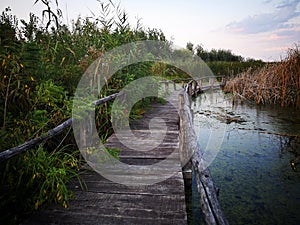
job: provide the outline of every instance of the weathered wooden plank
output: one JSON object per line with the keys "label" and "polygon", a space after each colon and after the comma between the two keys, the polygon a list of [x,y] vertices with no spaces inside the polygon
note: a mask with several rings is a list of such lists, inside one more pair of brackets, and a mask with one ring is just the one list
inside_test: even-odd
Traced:
{"label": "weathered wooden plank", "polygon": [[[154,185],[142,186],[126,186],[121,184],[115,183],[111,181],[106,179],[93,171],[87,171],[80,176],[84,179],[87,186],[87,191],[98,193],[120,193],[129,194],[152,195],[166,195],[171,194],[173,195],[183,193],[181,188],[184,183],[181,172],[174,173],[174,175],[170,178]],[[81,192],[79,183],[71,183],[69,186],[70,189],[80,194]]]}
{"label": "weathered wooden plank", "polygon": [[[182,219],[170,218],[150,218],[130,217],[126,216],[122,217],[107,215],[109,216],[96,215],[92,215],[85,213],[79,212],[81,213],[70,213],[66,215],[64,212],[57,212],[55,215],[51,212],[45,212],[44,217],[38,217],[30,224],[34,225],[49,224],[54,225],[52,224],[59,225],[113,225],[117,224],[128,225],[136,224],[151,225],[155,224],[166,225],[186,225],[186,221]],[[27,223],[22,223],[24,225]],[[60,219],[63,218],[63,221]]]}
{"label": "weathered wooden plank", "polygon": [[[132,165],[120,164],[116,167],[107,165],[103,166],[104,167],[99,167],[99,171],[103,174],[118,174],[121,176],[127,176],[131,175],[140,176],[150,176],[148,177],[154,176],[158,174],[158,172],[172,173],[172,175],[176,175],[177,171],[181,173],[181,169],[180,165],[176,164],[174,165],[175,161],[169,160],[166,164],[168,164],[169,165],[165,165],[165,163],[160,163],[158,168],[155,164],[152,166],[148,166]],[[101,168],[104,170],[106,171],[101,171]],[[134,187],[134,184],[130,185]],[[128,170],[129,171],[124,171],[124,170]],[[170,168],[172,168],[171,172]],[[175,165],[172,167],[170,166]]]}
{"label": "weathered wooden plank", "polygon": [[[156,158],[149,158],[137,157],[139,158],[135,157],[137,158],[121,158],[120,161],[129,165],[142,165],[144,166],[149,165],[153,165],[153,164],[161,162],[161,161],[166,158],[162,158],[164,159],[160,158],[161,159]],[[177,160],[179,160],[179,157],[177,157]],[[175,163],[176,163],[175,159],[174,162]]]}
{"label": "weathered wooden plank", "polygon": [[[125,208],[123,210],[130,208],[131,209],[137,209],[146,210],[157,213],[156,217],[162,217],[159,215],[163,214],[166,215],[172,213],[180,213],[185,210],[183,206],[175,203],[183,200],[184,196],[172,195],[153,195],[129,194],[119,193],[115,194],[109,193],[100,193],[84,192],[75,199],[69,209],[70,210],[75,212],[79,209],[82,209],[82,206],[86,207],[90,206],[93,210],[106,209],[120,209]],[[134,216],[147,217],[146,215],[131,215]],[[182,215],[177,216],[181,218],[185,215],[180,214]],[[103,211],[102,214],[107,214],[107,212]],[[167,207],[163,205],[168,202]],[[123,212],[118,212],[119,215]],[[149,217],[153,216],[148,216]]]}
{"label": "weathered wooden plank", "polygon": [[[176,133],[170,133],[169,131],[163,132],[141,132],[143,131],[138,132],[134,131],[135,132],[130,132],[137,138],[142,139],[146,139],[146,140],[150,138],[154,135],[164,135],[164,142],[169,142],[174,143],[174,141],[177,141],[178,137],[178,132]],[[118,135],[122,135],[123,140],[124,139],[128,138],[132,138],[131,135],[132,134],[124,133],[124,134],[120,132],[119,131]],[[109,139],[108,141],[115,142],[113,141],[118,141],[118,138],[115,136],[117,135],[112,135]],[[156,141],[154,140],[153,140],[151,141]],[[176,142],[175,143],[176,145]]]}

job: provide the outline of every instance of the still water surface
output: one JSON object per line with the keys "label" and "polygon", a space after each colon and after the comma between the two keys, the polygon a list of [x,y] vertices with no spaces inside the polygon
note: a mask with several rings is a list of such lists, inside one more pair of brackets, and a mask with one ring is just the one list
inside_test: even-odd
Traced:
{"label": "still water surface", "polygon": [[[297,166],[298,171],[294,171],[290,165],[290,161],[300,152],[300,141],[295,138],[282,135],[300,135],[300,112],[293,109],[283,109],[279,107],[257,106],[251,103],[237,104],[233,105],[231,97],[225,95],[220,91],[212,91],[199,96],[191,103],[194,114],[194,126],[198,139],[199,144],[202,150],[206,148],[209,138],[213,139],[215,130],[221,125],[226,127],[223,137],[222,144],[215,159],[209,167],[216,186],[220,189],[219,199],[225,215],[230,224],[281,224],[295,225],[300,223],[300,165]],[[193,179],[192,197],[193,207],[192,224],[201,224],[196,183]]]}

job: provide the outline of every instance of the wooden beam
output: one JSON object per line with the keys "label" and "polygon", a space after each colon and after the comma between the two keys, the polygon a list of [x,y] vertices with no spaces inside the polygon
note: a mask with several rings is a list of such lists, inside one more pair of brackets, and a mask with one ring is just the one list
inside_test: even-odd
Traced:
{"label": "wooden beam", "polygon": [[120,93],[117,93],[110,95],[106,97],[100,99],[93,102],[94,105],[100,105],[108,101],[115,99]]}
{"label": "wooden beam", "polygon": [[0,162],[7,160],[14,156],[19,154],[33,147],[38,144],[51,138],[60,133],[65,129],[71,126],[72,123],[74,119],[72,118],[69,119],[56,127],[48,131],[47,134],[43,135],[39,137],[26,142],[18,146],[11,148],[0,153]]}
{"label": "wooden beam", "polygon": [[[65,129],[71,126],[73,121],[74,121],[74,118],[70,118],[56,127],[50,130],[45,134],[41,136],[34,139],[28,141],[18,146],[9,149],[2,152],[0,152],[0,162],[6,161],[7,160],[14,156],[19,154],[33,147],[38,144],[51,138],[62,132]],[[94,105],[99,105],[116,98],[116,97],[120,95],[120,93],[116,93],[105,97],[93,102]]]}

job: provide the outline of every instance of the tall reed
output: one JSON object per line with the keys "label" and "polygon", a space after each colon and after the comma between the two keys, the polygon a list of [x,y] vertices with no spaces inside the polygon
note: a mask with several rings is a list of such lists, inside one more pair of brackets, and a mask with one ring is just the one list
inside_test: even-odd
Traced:
{"label": "tall reed", "polygon": [[287,51],[287,57],[279,63],[268,64],[262,68],[254,70],[250,69],[229,80],[224,89],[225,92],[231,92],[235,95],[243,96],[243,97],[255,102],[258,104],[277,104],[283,107],[294,106],[300,109],[300,53],[299,46],[296,45],[295,47]]}

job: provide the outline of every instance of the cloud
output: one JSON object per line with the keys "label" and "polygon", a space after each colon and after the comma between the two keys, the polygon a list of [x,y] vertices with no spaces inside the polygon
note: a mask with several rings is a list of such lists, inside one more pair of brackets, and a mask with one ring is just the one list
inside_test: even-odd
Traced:
{"label": "cloud", "polygon": [[294,0],[292,1],[286,0],[282,2],[275,8],[280,8],[293,7],[294,5],[295,4],[296,4],[296,8],[299,2],[299,0]]}
{"label": "cloud", "polygon": [[263,4],[267,4],[272,2],[274,0],[264,0],[263,3]]}
{"label": "cloud", "polygon": [[285,51],[290,47],[286,46],[281,46],[277,47],[272,47],[266,48],[263,50],[271,52],[278,52],[276,51],[284,52]]}
{"label": "cloud", "polygon": [[275,33],[276,34],[272,34],[267,37],[267,40],[271,41],[282,40],[287,38],[289,36],[279,35]]}
{"label": "cloud", "polygon": [[300,36],[300,27],[295,27],[291,29],[282,29],[277,31],[277,35],[280,36],[295,37],[296,39],[296,36],[298,40]]}
{"label": "cloud", "polygon": [[291,28],[296,25],[286,23],[290,20],[300,15],[300,12],[297,12],[297,6],[300,0],[296,0],[292,1],[285,1],[276,7],[276,11],[269,13],[264,13],[258,14],[251,16],[249,16],[240,21],[231,23],[226,26],[226,29],[230,32],[245,34],[254,34],[272,31],[277,30],[275,29]]}

